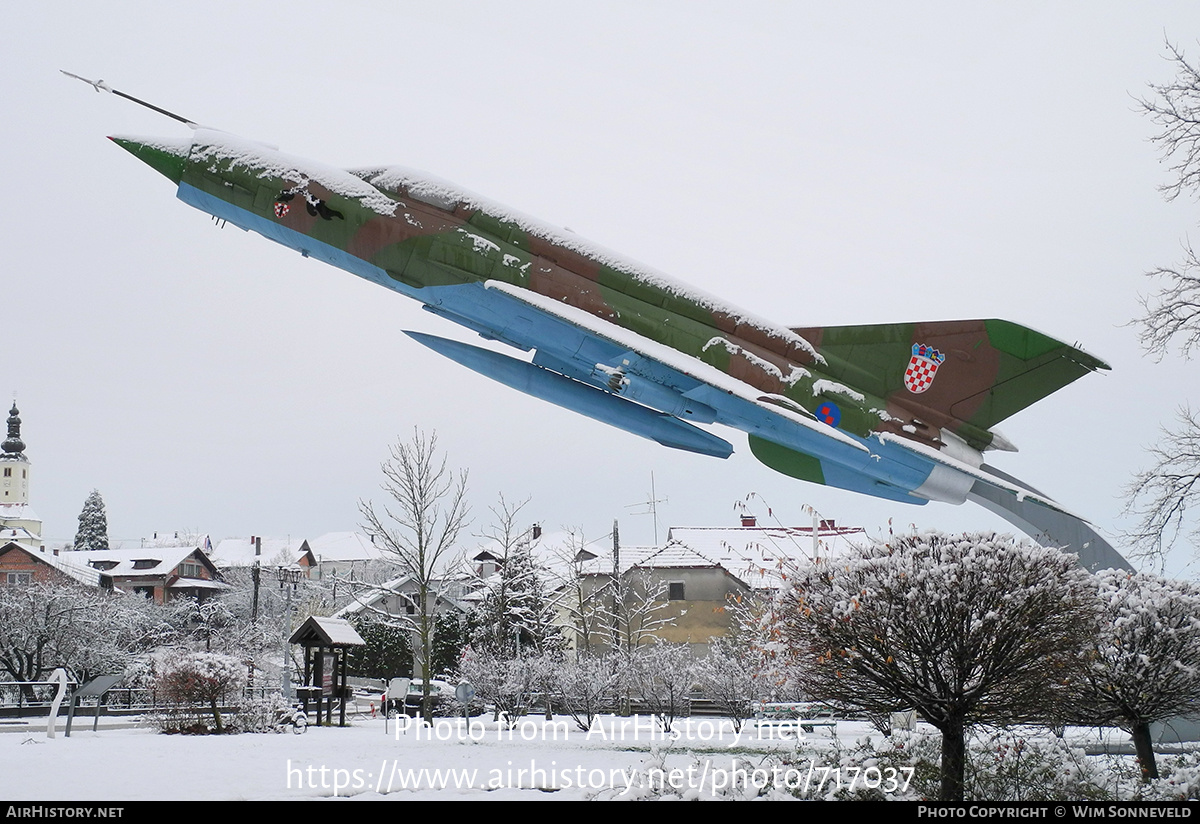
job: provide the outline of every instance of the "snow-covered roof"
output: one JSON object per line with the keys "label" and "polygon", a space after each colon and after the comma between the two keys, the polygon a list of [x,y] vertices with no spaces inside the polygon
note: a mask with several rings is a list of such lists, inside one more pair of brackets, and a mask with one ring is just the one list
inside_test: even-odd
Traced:
{"label": "snow-covered roof", "polygon": [[357,594],[353,600],[335,612],[333,617],[343,619],[353,615],[357,615],[375,606],[378,602],[394,593],[403,592],[406,584],[411,580],[411,576],[405,575],[377,585],[372,585]]}
{"label": "snow-covered roof", "polygon": [[221,590],[230,589],[231,587],[223,582],[214,580],[191,578],[179,578],[168,586],[169,589],[200,589]]}
{"label": "snow-covered roof", "polygon": [[41,543],[41,537],[24,527],[19,527],[5,526],[0,529],[0,542],[17,541],[36,545]]}
{"label": "snow-covered roof", "polygon": [[311,616],[294,632],[290,639],[290,643],[318,642],[331,645],[353,645],[360,646],[366,643],[349,622],[342,619],[327,617]]}
{"label": "snow-covered roof", "polygon": [[68,557],[39,552],[35,556],[40,560],[42,560],[64,574],[81,583],[91,587],[100,587],[102,580],[102,572],[76,563]]}
{"label": "snow-covered roof", "polygon": [[[112,577],[160,577],[168,574],[195,552],[204,553],[196,547],[153,547],[133,549],[74,551],[62,553],[59,557],[66,559],[75,564],[95,568]],[[101,569],[98,564],[108,568]],[[115,562],[113,566],[107,566]]]}
{"label": "snow-covered roof", "polygon": [[82,584],[92,587],[97,587],[101,586],[102,576],[100,572],[70,558],[74,553],[56,555],[51,552],[31,548],[30,546],[5,539],[0,543],[0,547],[7,549],[11,546],[25,553],[31,557],[55,569],[61,573]]}
{"label": "snow-covered roof", "polygon": [[12,520],[35,521],[41,522],[41,518],[35,513],[29,504],[25,503],[0,503],[0,521]]}
{"label": "snow-covered roof", "polygon": [[[782,567],[809,564],[814,556],[813,527],[754,527],[672,527],[668,533],[668,541],[689,547],[701,555],[710,558],[739,577],[750,582]],[[822,557],[838,556],[859,543],[866,534],[860,527],[838,527],[828,523],[817,528],[815,552]]]}
{"label": "snow-covered roof", "polygon": [[[663,547],[645,546],[624,546],[620,548],[620,571],[622,575],[634,569],[650,570],[659,569],[720,569],[735,578],[742,577],[737,571],[720,560],[709,557],[687,545],[670,539]],[[584,575],[612,575],[612,556],[602,555],[581,563],[578,568]]]}
{"label": "snow-covered roof", "polygon": [[[753,586],[761,586],[763,577],[775,577],[781,567],[803,565],[810,562],[814,552],[812,527],[674,527],[669,530],[667,541],[663,546],[621,546],[620,551],[620,571],[623,575],[632,568],[698,568],[719,567]],[[817,553],[826,557],[843,554],[865,534],[859,527],[839,527],[826,523],[817,529]],[[591,548],[596,556],[575,565],[584,574],[612,574],[611,549],[595,546]]]}
{"label": "snow-covered roof", "polygon": [[151,537],[110,543],[111,548],[115,549],[156,548],[172,548],[185,547],[211,549],[211,542],[208,534],[166,530],[152,532]]}
{"label": "snow-covered roof", "polygon": [[307,542],[318,562],[343,562],[377,560],[382,557],[381,551],[373,545],[369,537],[361,532],[329,532]]}
{"label": "snow-covered roof", "polygon": [[689,546],[675,541],[669,541],[665,546],[639,561],[634,565],[639,567],[660,568],[706,568],[723,566],[720,562],[707,557]]}
{"label": "snow-covered roof", "polygon": [[227,538],[220,541],[210,553],[210,558],[218,568],[243,568],[252,566],[257,558],[262,566],[281,566],[295,564],[310,551],[310,546],[306,541],[289,538],[271,538],[261,537],[261,555],[256,556],[254,538]]}
{"label": "snow-covered roof", "polygon": [[[335,617],[342,618],[367,612],[380,611],[379,602],[392,595],[410,595],[416,591],[412,576],[407,574],[376,585],[359,585],[363,588],[353,600],[335,613]],[[474,577],[466,578],[456,575],[436,579],[432,582],[437,600],[450,604],[460,611],[465,613],[469,608],[469,604],[479,600],[477,591],[482,580]]]}

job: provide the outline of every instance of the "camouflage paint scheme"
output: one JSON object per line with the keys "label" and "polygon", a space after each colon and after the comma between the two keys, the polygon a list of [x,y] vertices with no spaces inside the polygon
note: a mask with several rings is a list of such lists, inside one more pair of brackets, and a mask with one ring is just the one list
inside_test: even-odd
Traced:
{"label": "camouflage paint scheme", "polygon": [[1003,493],[999,498],[1061,510],[1051,499],[983,465],[983,450],[1015,448],[992,430],[998,422],[1106,363],[1079,349],[1013,323],[996,319],[791,329],[763,321],[563,233],[428,176],[394,167],[349,171],[327,168],[226,134],[198,129],[190,140],[112,138],[177,184],[179,199],[207,213],[416,299],[430,311],[503,343],[534,353],[531,364],[485,349],[416,333],[412,337],[460,362],[517,388],[674,447],[726,458],[733,446],[692,423],[720,423],[748,432],[752,453],[771,468],[797,478],[905,503],[963,502],[978,483]]}

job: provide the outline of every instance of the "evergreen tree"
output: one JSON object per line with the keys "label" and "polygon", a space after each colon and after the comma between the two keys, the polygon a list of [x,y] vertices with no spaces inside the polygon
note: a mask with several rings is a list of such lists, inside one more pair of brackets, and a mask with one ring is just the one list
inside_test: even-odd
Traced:
{"label": "evergreen tree", "polygon": [[542,577],[542,569],[534,557],[528,537],[522,535],[515,543],[508,547],[498,573],[491,578],[475,619],[474,644],[504,658],[533,653],[554,652],[562,647],[561,633],[554,623],[554,613]]}
{"label": "evergreen tree", "polygon": [[79,528],[74,541],[73,550],[108,550],[107,522],[104,503],[98,490],[94,489],[87,498],[79,517]]}
{"label": "evergreen tree", "polygon": [[404,628],[391,625],[385,621],[359,616],[350,620],[366,643],[363,647],[351,647],[348,652],[347,671],[349,675],[360,677],[388,679],[396,677],[413,677],[413,655],[407,632]]}
{"label": "evergreen tree", "polygon": [[467,638],[466,617],[452,612],[447,612],[437,616],[435,624],[435,637],[433,655],[433,673],[436,678],[444,674],[456,672]]}

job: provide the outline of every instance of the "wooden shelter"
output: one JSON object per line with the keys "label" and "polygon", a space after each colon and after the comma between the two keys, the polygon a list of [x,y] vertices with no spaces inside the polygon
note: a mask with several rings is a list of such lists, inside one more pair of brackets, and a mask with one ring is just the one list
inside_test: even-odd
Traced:
{"label": "wooden shelter", "polygon": [[290,644],[300,644],[304,649],[304,687],[298,690],[303,701],[306,714],[310,714],[310,704],[315,704],[315,724],[320,727],[324,715],[326,725],[332,725],[332,713],[335,702],[339,704],[339,726],[345,726],[345,704],[352,699],[352,689],[346,684],[346,651],[348,647],[365,645],[365,641],[347,620],[325,617],[311,616],[291,635]]}

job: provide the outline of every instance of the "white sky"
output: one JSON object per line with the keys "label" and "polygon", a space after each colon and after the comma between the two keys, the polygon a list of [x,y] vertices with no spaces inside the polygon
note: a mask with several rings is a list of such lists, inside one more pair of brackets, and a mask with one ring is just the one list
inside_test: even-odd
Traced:
{"label": "white sky", "polygon": [[357,499],[375,495],[388,444],[419,427],[437,430],[453,464],[470,467],[473,504],[481,522],[498,493],[533,499],[526,512],[549,527],[578,525],[597,538],[619,517],[626,542],[650,542],[651,518],[632,515],[655,474],[662,525],[733,524],[735,501],[757,491],[785,522],[806,523],[803,505],[865,527],[1009,528],[977,506],[903,507],[793,481],[756,464],[739,433],[719,430],[739,451],[726,462],[676,452],[522,395],[445,360],[403,336],[403,328],[472,339],[403,298],[234,228],[216,229],[207,217],[175,200],[169,182],[103,138],[110,133],[186,136],[185,127],[59,75],[64,67],[204,123],[279,145],[286,151],[343,166],[396,163],[426,170],[609,247],[761,315],[792,326],[1003,317],[1078,343],[1113,364],[1112,374],[1090,376],[1000,425],[1022,451],[991,460],[1112,532],[1121,527],[1122,489],[1179,403],[1200,400],[1194,367],[1174,357],[1158,365],[1142,356],[1132,327],[1145,270],[1173,262],[1200,213],[1194,200],[1165,203],[1155,188],[1166,179],[1133,98],[1172,74],[1162,55],[1165,34],[1200,59],[1200,7],[1194,2],[956,4],[677,3],[391,2],[353,3],[23,3],[7,8],[0,43],[3,78],[3,349],[0,400],[16,391],[33,471],[32,501],[52,542],[72,539],[85,496],[96,486],[106,499],[111,536],[129,539],[173,529],[304,537],[357,527]]}

